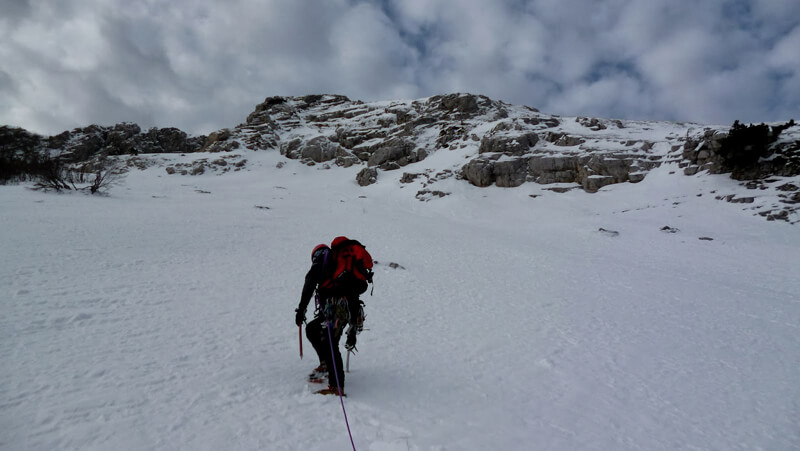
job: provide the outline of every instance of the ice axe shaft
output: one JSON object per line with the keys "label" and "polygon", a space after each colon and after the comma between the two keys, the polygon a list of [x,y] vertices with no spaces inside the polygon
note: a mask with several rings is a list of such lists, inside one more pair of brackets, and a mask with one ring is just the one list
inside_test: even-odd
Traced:
{"label": "ice axe shaft", "polygon": [[302,360],[303,356],[303,349],[302,330],[302,325],[301,323],[298,327],[299,335],[299,352],[301,360]]}

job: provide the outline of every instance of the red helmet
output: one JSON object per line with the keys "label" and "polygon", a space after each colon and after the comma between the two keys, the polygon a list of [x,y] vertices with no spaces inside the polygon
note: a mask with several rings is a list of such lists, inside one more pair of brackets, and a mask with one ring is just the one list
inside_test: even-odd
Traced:
{"label": "red helmet", "polygon": [[335,247],[340,244],[348,240],[348,238],[344,236],[339,236],[335,238],[334,239],[331,244],[331,247]]}
{"label": "red helmet", "polygon": [[324,244],[319,244],[313,248],[311,256],[312,261],[312,263],[314,259],[318,251],[319,251],[322,249],[329,249],[328,245]]}

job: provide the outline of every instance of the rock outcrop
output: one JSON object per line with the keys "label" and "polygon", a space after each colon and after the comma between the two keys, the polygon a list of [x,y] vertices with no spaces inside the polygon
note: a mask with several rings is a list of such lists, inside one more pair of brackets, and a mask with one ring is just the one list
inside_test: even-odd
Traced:
{"label": "rock outcrop", "polygon": [[[759,155],[744,164],[738,162],[750,147],[739,142],[749,129],[742,126],[732,138],[728,128],[672,122],[645,122],[582,117],[568,118],[544,114],[531,107],[510,105],[481,95],[454,93],[415,100],[364,103],[339,95],[310,95],[299,97],[268,97],[249,114],[244,123],[203,136],[191,137],[174,128],[142,130],[135,124],[118,124],[111,127],[91,126],[44,138],[18,129],[0,127],[0,156],[49,150],[75,163],[99,156],[160,153],[228,153],[273,150],[309,166],[342,167],[362,166],[355,181],[364,186],[375,183],[381,172],[397,172],[397,182],[427,185],[453,176],[479,187],[515,187],[528,183],[552,185],[558,191],[579,188],[592,193],[612,184],[641,182],[649,171],[664,164],[677,164],[685,175],[731,173],[735,179],[745,181],[761,180],[771,176],[790,177],[800,175],[800,127],[792,123],[766,127],[770,141],[758,148]],[[424,161],[436,154],[438,170],[443,160],[451,166],[432,178]],[[173,173],[199,173],[200,169],[173,168]],[[786,193],[786,205],[797,200],[794,190]],[[211,161],[227,161],[212,157],[203,167],[213,167]],[[409,172],[396,171],[414,165]],[[409,178],[408,173],[427,176]]]}
{"label": "rock outcrop", "polygon": [[67,161],[75,163],[84,162],[96,156],[107,156],[164,153],[188,153],[200,151],[206,141],[206,136],[190,137],[184,132],[176,128],[153,128],[143,133],[138,125],[129,123],[122,123],[109,127],[93,125],[68,131],[49,137],[43,137],[8,127],[0,127],[0,153],[6,155],[29,152],[50,152]]}

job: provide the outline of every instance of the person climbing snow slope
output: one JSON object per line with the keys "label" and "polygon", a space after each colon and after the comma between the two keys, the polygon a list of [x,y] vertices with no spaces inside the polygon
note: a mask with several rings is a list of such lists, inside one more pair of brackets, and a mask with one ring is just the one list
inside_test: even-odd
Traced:
{"label": "person climbing snow slope", "polygon": [[316,393],[344,395],[345,376],[339,344],[345,328],[349,324],[345,348],[349,351],[356,349],[357,335],[363,328],[363,302],[358,297],[367,290],[368,284],[372,282],[372,272],[373,260],[362,244],[355,240],[341,236],[334,239],[330,245],[320,244],[314,247],[311,254],[312,264],[306,275],[300,302],[296,310],[295,323],[299,326],[305,321],[307,308],[316,289],[316,306],[313,320],[307,324],[306,336],[316,352],[320,363],[309,376],[310,382],[322,382],[326,372],[328,387]]}

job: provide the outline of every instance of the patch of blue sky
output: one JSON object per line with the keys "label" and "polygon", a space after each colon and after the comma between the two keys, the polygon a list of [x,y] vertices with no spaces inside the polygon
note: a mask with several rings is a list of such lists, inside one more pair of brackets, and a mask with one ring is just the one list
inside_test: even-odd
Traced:
{"label": "patch of blue sky", "polygon": [[636,80],[642,80],[642,77],[635,65],[629,61],[602,61],[592,67],[588,74],[584,77],[583,81],[590,83],[594,83],[601,80],[609,77],[623,75]]}

